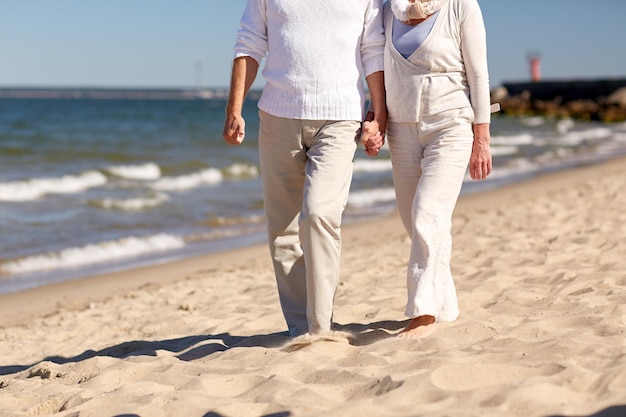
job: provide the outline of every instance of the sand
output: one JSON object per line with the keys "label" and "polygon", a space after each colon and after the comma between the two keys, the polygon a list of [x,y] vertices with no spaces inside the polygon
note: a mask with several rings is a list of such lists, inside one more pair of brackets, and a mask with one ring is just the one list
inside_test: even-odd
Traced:
{"label": "sand", "polygon": [[408,321],[403,312],[406,297],[405,270],[409,244],[397,216],[344,227],[343,265],[335,312],[336,330],[325,337],[286,338],[267,250],[264,245],[0,296],[0,416],[196,416],[200,417],[375,416],[467,417],[472,416],[626,416],[626,160],[622,159],[542,176],[527,182],[461,198],[454,215],[453,268],[462,312],[457,322],[438,325],[437,331],[423,340],[403,340],[395,336]]}

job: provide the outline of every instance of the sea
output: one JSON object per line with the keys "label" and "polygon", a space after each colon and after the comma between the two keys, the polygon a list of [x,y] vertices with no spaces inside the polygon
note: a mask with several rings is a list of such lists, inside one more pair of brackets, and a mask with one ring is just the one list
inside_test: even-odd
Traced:
{"label": "sea", "polygon": [[[78,98],[44,99],[0,99],[0,294],[147,265],[156,265],[180,259],[263,243],[266,237],[256,135],[259,123],[256,99],[250,99],[245,103],[246,139],[240,147],[227,144],[221,136],[226,99],[94,99]],[[537,117],[514,117],[495,113],[491,125],[494,171],[486,181],[476,182],[466,177],[461,194],[476,193],[531,178],[544,172],[555,171],[626,155],[626,125]],[[384,148],[378,157],[368,157],[360,148],[355,155],[353,183],[344,219],[345,224],[362,222],[388,215],[396,209],[388,148]]]}

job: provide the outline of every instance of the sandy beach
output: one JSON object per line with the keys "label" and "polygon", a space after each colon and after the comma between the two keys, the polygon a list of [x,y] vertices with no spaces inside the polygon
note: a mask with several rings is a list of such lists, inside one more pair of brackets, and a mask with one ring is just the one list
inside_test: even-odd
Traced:
{"label": "sandy beach", "polygon": [[530,181],[460,198],[453,220],[453,268],[462,314],[456,322],[438,325],[436,333],[417,341],[394,337],[408,321],[403,315],[406,296],[405,273],[409,242],[397,216],[345,227],[341,280],[335,304],[335,332],[324,337],[288,339],[279,307],[267,247],[263,245],[54,285],[0,296],[0,416],[282,417],[295,416],[547,417],[562,416],[626,417],[626,158],[541,176]]}

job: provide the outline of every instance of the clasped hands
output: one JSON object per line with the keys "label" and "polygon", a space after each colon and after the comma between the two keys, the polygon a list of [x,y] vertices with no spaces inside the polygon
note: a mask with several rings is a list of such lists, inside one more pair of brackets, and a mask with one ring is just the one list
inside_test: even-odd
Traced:
{"label": "clasped hands", "polygon": [[385,141],[384,137],[384,133],[380,133],[385,130],[384,129],[378,121],[374,119],[375,120],[367,120],[363,122],[361,133],[361,142],[365,148],[365,153],[370,156],[377,156]]}

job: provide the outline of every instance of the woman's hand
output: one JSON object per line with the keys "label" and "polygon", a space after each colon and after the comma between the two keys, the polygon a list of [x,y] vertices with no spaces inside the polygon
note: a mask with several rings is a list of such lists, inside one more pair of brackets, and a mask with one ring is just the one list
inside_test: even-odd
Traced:
{"label": "woman's hand", "polygon": [[471,127],[473,128],[474,138],[472,152],[469,165],[470,175],[473,180],[484,180],[492,171],[492,157],[490,147],[490,124],[475,124]]}

